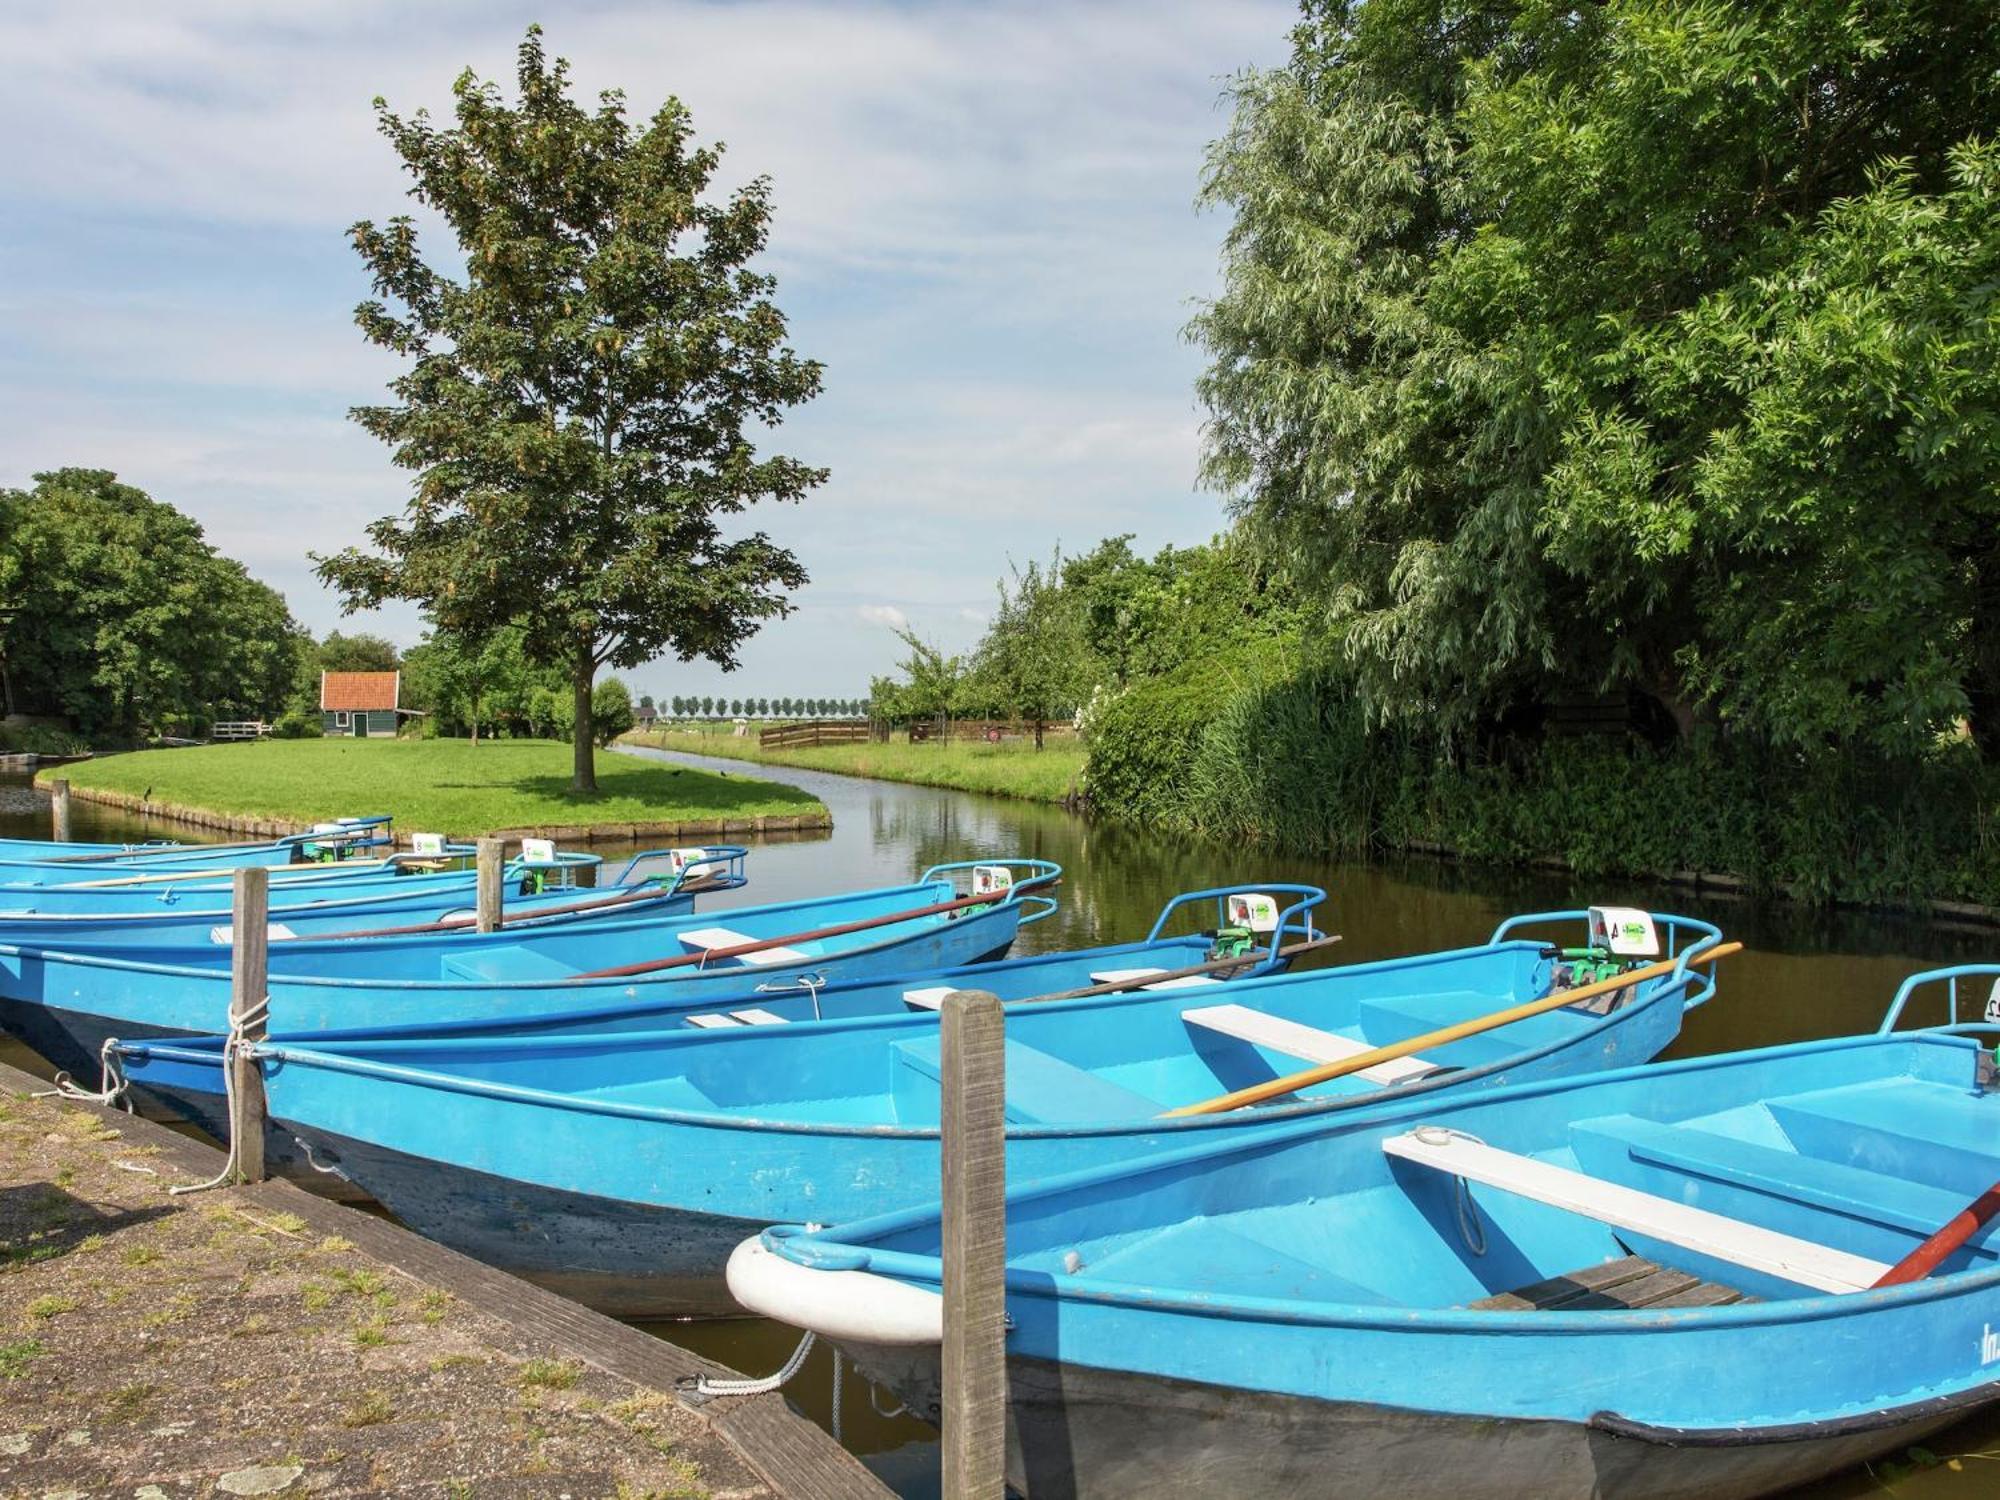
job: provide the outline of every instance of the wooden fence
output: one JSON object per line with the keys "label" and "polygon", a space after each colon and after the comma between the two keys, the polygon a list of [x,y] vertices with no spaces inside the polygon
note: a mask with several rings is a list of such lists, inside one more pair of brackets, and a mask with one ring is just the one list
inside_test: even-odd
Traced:
{"label": "wooden fence", "polygon": [[[948,721],[944,731],[948,739],[995,742],[1007,739],[1033,739],[1035,728],[1033,720],[983,719],[957,719]],[[911,743],[925,742],[939,738],[940,728],[934,720],[913,721],[908,728]],[[1044,740],[1074,736],[1075,728],[1071,720],[1043,720]]]}
{"label": "wooden fence", "polygon": [[254,740],[269,736],[272,730],[270,725],[262,721],[227,721],[214,724],[211,731],[211,738],[216,741],[235,740]]}
{"label": "wooden fence", "polygon": [[790,748],[828,744],[866,743],[871,737],[871,727],[866,721],[818,721],[783,725],[759,731],[760,748]]}

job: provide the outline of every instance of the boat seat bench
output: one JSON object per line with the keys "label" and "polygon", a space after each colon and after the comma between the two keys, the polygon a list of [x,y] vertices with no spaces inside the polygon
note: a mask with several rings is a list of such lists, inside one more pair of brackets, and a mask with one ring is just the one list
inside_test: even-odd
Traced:
{"label": "boat seat bench", "polygon": [[765,1008],[750,1008],[724,1013],[710,1013],[690,1015],[686,1017],[687,1024],[702,1029],[732,1027],[740,1025],[761,1026],[789,1024],[787,1018]]}
{"label": "boat seat bench", "polygon": [[487,983],[505,983],[513,981],[574,980],[579,972],[576,966],[558,961],[528,944],[512,944],[446,957],[442,961],[443,978]]}
{"label": "boat seat bench", "polygon": [[[1319,1064],[1335,1063],[1373,1051],[1379,1044],[1331,1033],[1235,1003],[1184,1010],[1180,1018],[1190,1025],[1221,1034],[1267,1050]],[[1437,1072],[1440,1065],[1414,1055],[1386,1061],[1358,1071],[1358,1076],[1386,1084],[1406,1082]]]}
{"label": "boat seat bench", "polygon": [[1432,1133],[1422,1129],[1384,1139],[1381,1149],[1391,1157],[1529,1199],[1695,1253],[1826,1292],[1848,1292],[1868,1288],[1890,1269],[1890,1265],[1580,1173],[1536,1158],[1500,1149],[1457,1133]]}
{"label": "boat seat bench", "polygon": [[[1148,1118],[1162,1113],[1165,1105],[1038,1049],[1010,1040],[1004,1043],[1005,1109],[1007,1119],[1017,1123],[1070,1122]],[[940,1038],[934,1034],[894,1044],[898,1063],[935,1082],[940,1076]]]}
{"label": "boat seat bench", "polygon": [[[1585,1168],[1606,1166],[1620,1159],[1746,1191],[1765,1194],[1914,1236],[1919,1241],[1955,1215],[1971,1192],[1956,1193],[1879,1172],[1691,1127],[1665,1124],[1622,1114],[1578,1122],[1571,1127],[1571,1146]],[[1990,1226],[1970,1242],[1976,1247],[2000,1238],[2000,1226]]]}
{"label": "boat seat bench", "polygon": [[[1121,984],[1171,973],[1168,969],[1155,966],[1116,968],[1090,972],[1088,976],[1093,986],[1100,985]],[[1148,992],[1209,986],[1223,982],[1217,978],[1206,975],[1185,975],[1178,978],[1164,979],[1137,987]]]}
{"label": "boat seat bench", "polygon": [[[755,937],[720,927],[680,931],[678,935],[679,942],[691,951],[707,954],[718,950],[743,946],[760,940]],[[732,956],[722,961],[758,966],[809,962],[812,956],[800,950],[776,945],[749,953]]]}

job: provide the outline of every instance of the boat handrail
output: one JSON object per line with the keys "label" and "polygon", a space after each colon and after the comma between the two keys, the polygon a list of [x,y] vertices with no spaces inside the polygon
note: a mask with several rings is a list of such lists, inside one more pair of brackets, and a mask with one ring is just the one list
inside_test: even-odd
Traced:
{"label": "boat handrail", "polygon": [[[1656,927],[1664,930],[1666,942],[1665,958],[1679,958],[1681,962],[1676,974],[1683,972],[1689,959],[1720,943],[1724,937],[1719,927],[1705,920],[1666,912],[1648,911]],[[1569,921],[1589,922],[1590,910],[1581,908],[1519,914],[1503,919],[1488,940],[1489,945],[1496,945],[1507,939],[1519,928],[1542,924]],[[1697,938],[1683,949],[1680,945],[1688,934],[1699,934]]]}
{"label": "boat handrail", "polygon": [[[648,861],[682,859],[681,868],[670,875],[650,876],[646,878],[669,883],[670,888],[677,888],[690,872],[720,864],[726,866],[719,879],[729,882],[727,888],[736,888],[748,883],[743,868],[749,850],[746,845],[673,846],[639,851],[628,858],[608,884],[616,887],[631,883],[633,873]],[[697,849],[701,857],[689,858]]]}
{"label": "boat handrail", "polygon": [[1260,884],[1249,883],[1184,892],[1173,897],[1163,906],[1145,940],[1149,943],[1158,941],[1171,916],[1178,908],[1200,900],[1213,899],[1216,903],[1218,928],[1226,924],[1226,902],[1229,897],[1241,895],[1291,895],[1299,898],[1283,909],[1257,964],[1236,977],[1249,977],[1263,973],[1275,966],[1286,932],[1297,931],[1302,941],[1312,941],[1322,935],[1315,927],[1313,920],[1318,905],[1329,897],[1325,889],[1308,884],[1277,882]]}
{"label": "boat handrail", "polygon": [[1055,897],[1035,892],[1023,898],[1020,903],[1025,912],[1019,920],[1019,925],[1024,926],[1043,920],[1052,915],[1059,909],[1059,903]]}
{"label": "boat handrail", "polygon": [[[1041,859],[1021,857],[1009,857],[957,861],[932,865],[918,877],[918,884],[926,884],[946,876],[951,872],[997,866],[1006,867],[1012,880],[1005,892],[994,892],[996,905],[1026,900],[1034,887],[1050,885],[1059,881],[1063,874],[1063,868],[1059,863]],[[1026,871],[1025,877],[1016,871]]]}
{"label": "boat handrail", "polygon": [[[1950,1018],[1947,1027],[1959,1027],[1959,979],[1964,978],[1993,977],[2000,980],[2000,963],[1972,963],[1947,966],[1918,972],[1907,977],[1898,988],[1878,1028],[1877,1034],[1887,1034],[1897,1029],[1902,1013],[1913,994],[1923,986],[1942,982],[1946,985]],[[2000,998],[2000,984],[1988,996],[1983,1022],[2000,1025],[2000,1010],[1994,1002]],[[1941,1030],[1946,1027],[1926,1027]]]}

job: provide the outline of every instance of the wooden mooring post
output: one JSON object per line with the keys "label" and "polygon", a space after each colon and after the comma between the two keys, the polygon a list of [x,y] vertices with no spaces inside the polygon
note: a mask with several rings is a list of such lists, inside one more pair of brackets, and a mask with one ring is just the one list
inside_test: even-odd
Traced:
{"label": "wooden mooring post", "polygon": [[502,920],[503,878],[505,862],[505,840],[490,837],[477,840],[477,867],[476,882],[477,904],[477,932],[490,933],[498,930]]}
{"label": "wooden mooring post", "polygon": [[49,783],[51,794],[52,836],[55,842],[66,843],[71,841],[71,797],[69,780],[62,778],[54,778]]}
{"label": "wooden mooring post", "polygon": [[[268,1031],[268,870],[262,866],[237,868],[233,876],[232,948],[231,1035],[243,1041],[264,1041]],[[232,1052],[227,1064],[230,1070],[230,1134],[239,1181],[262,1182],[267,1175],[264,1156],[267,1107],[261,1071],[256,1061]]]}
{"label": "wooden mooring post", "polygon": [[942,1493],[951,1500],[1003,1500],[1008,1389],[1006,1364],[1005,1239],[1004,1011],[998,997],[989,992],[963,989],[944,999],[941,1018],[941,1143],[943,1286],[942,1399]]}

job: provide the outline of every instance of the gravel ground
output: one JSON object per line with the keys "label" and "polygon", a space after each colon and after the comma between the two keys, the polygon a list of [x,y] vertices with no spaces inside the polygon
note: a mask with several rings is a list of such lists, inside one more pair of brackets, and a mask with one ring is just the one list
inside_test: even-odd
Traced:
{"label": "gravel ground", "polygon": [[771,1493],[702,1422],[665,1397],[527,1343],[513,1329],[286,1215],[247,1207],[232,1190],[170,1198],[167,1187],[188,1177],[89,1112],[0,1092],[0,1495],[25,1500],[173,1500],[216,1495],[699,1498],[751,1500]]}

